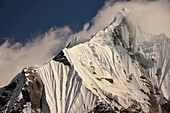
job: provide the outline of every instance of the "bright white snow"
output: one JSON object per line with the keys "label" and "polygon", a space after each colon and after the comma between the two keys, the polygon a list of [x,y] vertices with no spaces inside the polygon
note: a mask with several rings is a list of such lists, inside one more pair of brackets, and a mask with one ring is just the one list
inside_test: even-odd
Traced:
{"label": "bright white snow", "polygon": [[[140,105],[143,110],[147,112],[150,108],[150,103],[147,101],[150,99],[148,95],[144,94],[144,92],[149,94],[150,89],[150,85],[152,82],[153,87],[158,90],[159,93],[163,95],[166,99],[170,99],[170,80],[169,82],[170,74],[169,70],[170,68],[170,42],[165,35],[150,35],[143,32],[138,28],[134,28],[133,34],[132,36],[128,30],[128,25],[122,23],[123,19],[127,14],[127,10],[123,8],[116,16],[114,21],[106,28],[96,33],[90,41],[73,47],[69,49],[64,49],[63,51],[66,57],[71,64],[71,66],[67,66],[62,63],[57,62],[52,60],[48,63],[37,69],[37,71],[41,78],[45,87],[46,99],[48,104],[50,108],[51,113],[82,113],[87,112],[91,110],[95,107],[96,103],[100,101],[104,101],[113,107],[116,106],[119,108],[123,107],[127,108],[132,105]],[[117,40],[118,45],[114,44],[115,37],[119,38],[118,33],[122,38],[121,40]],[[165,101],[162,97],[162,96],[157,95],[161,104]],[[119,31],[115,29],[119,26]],[[127,50],[131,47],[131,51]],[[157,90],[153,93],[157,93]],[[133,56],[134,58],[130,57]]]}

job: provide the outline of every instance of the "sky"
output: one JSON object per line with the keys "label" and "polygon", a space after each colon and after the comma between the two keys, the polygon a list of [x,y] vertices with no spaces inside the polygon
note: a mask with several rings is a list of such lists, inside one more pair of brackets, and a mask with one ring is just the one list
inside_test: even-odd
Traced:
{"label": "sky", "polygon": [[94,17],[99,9],[104,5],[104,0],[0,0],[0,35],[1,41],[8,38],[12,41],[17,42],[25,42],[29,39],[44,33],[53,27],[58,27],[69,26],[72,31],[75,32],[79,31],[83,26],[86,22],[90,21],[92,17]]}
{"label": "sky", "polygon": [[64,0],[50,0],[46,1],[40,0],[21,0],[4,0],[0,0],[0,79],[0,87],[8,84],[24,67],[28,67],[37,65],[42,66],[46,63],[50,61],[58,52],[65,48],[69,41],[76,37],[82,40],[88,40],[96,33],[100,30],[106,27],[113,21],[114,17],[122,8],[126,8],[130,10],[128,17],[129,20],[134,26],[139,27],[145,32],[158,35],[163,33],[170,38],[170,0],[133,0],[129,1],[122,0],[118,1],[112,0],[67,0],[67,2]]}

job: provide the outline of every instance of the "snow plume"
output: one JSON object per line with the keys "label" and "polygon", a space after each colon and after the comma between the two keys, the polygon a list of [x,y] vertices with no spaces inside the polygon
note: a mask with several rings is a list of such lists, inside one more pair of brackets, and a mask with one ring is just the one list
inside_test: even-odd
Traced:
{"label": "snow plume", "polygon": [[[108,7],[108,16],[110,12],[111,15],[114,10],[116,12],[123,8],[126,8],[130,10],[132,12],[129,15],[130,20],[137,26],[140,26],[143,31],[153,34],[158,34],[165,33],[169,38],[170,36],[170,20],[169,22],[170,16],[170,0],[134,0],[126,2],[116,2],[115,5],[113,0],[111,0],[107,3]],[[113,5],[108,5],[111,4]],[[106,13],[105,11],[104,13]]]}
{"label": "snow plume", "polygon": [[153,34],[158,34],[165,33],[169,38],[170,36],[170,24],[169,20],[170,16],[170,9],[169,4],[170,6],[170,1],[166,0],[140,0],[122,1],[108,0],[106,0],[105,4],[104,5],[98,12],[94,18],[89,22],[88,22],[84,25],[84,29],[78,33],[74,34],[82,38],[89,37],[107,26],[113,21],[114,17],[121,9],[126,8],[131,11],[128,18],[134,25],[139,26],[146,32]]}
{"label": "snow plume", "polygon": [[91,36],[100,30],[104,28],[110,24],[114,18],[115,14],[123,8],[128,8],[131,12],[129,15],[130,20],[136,25],[141,27],[144,31],[149,33],[156,34],[164,33],[168,36],[170,37],[170,31],[169,33],[170,25],[169,19],[170,17],[170,10],[169,5],[170,5],[169,1],[163,0],[153,1],[149,0],[147,1],[143,0],[121,1],[116,2],[115,0],[106,0],[106,1],[103,7],[99,10],[94,18],[89,22],[85,23],[84,28],[78,32],[73,34],[69,27],[57,28],[53,28],[43,35],[41,35],[37,37],[33,40],[23,45],[19,43],[12,44],[12,46],[7,40],[4,44],[0,45],[0,76],[1,78],[0,83],[0,87],[5,85],[8,84],[11,79],[24,67],[30,66],[33,65],[40,65],[44,63],[49,61],[55,54],[63,48],[65,47],[67,42],[74,37],[78,37],[80,39],[90,39]]}

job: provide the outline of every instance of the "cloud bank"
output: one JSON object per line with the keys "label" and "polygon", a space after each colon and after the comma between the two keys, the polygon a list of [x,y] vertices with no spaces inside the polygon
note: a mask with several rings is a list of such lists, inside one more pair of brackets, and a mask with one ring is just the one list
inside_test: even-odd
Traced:
{"label": "cloud bank", "polygon": [[64,48],[66,44],[67,37],[69,37],[71,33],[70,29],[68,27],[65,27],[61,28],[53,28],[43,35],[36,37],[31,41],[26,43],[27,44],[23,45],[20,43],[16,43],[12,45],[10,44],[8,40],[0,46],[0,78],[1,76],[0,82],[0,86],[3,86],[9,83],[15,75],[19,73],[24,67],[35,65],[41,65],[44,63],[48,62],[54,55],[54,53],[56,53],[60,50]]}
{"label": "cloud bank", "polygon": [[47,62],[56,54],[67,45],[68,41],[72,39],[73,37],[77,37],[81,39],[90,39],[90,37],[98,31],[105,27],[111,23],[116,13],[122,9],[122,8],[126,8],[132,11],[129,15],[129,19],[137,26],[140,26],[144,31],[149,33],[156,34],[165,33],[169,38],[170,36],[170,21],[169,23],[170,15],[170,7],[169,9],[170,2],[166,0],[151,1],[137,0],[127,1],[129,2],[123,1],[115,2],[115,0],[107,0],[104,5],[97,13],[95,17],[93,17],[91,21],[84,24],[84,28],[78,32],[73,34],[71,30],[68,26],[60,28],[53,28],[51,29],[46,33],[37,37],[23,45],[23,44],[19,43],[11,44],[7,41],[0,45],[0,76],[1,78],[0,83],[0,87],[1,87],[9,83],[14,76],[18,73],[25,67],[35,65],[42,65],[42,64]]}

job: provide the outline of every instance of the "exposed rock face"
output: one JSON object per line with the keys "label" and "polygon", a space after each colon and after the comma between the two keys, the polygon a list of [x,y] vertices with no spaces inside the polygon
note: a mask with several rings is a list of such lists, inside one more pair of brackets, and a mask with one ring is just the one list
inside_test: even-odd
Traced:
{"label": "exposed rock face", "polygon": [[[19,74],[12,80],[10,84],[0,89],[0,111],[6,113],[13,113],[30,112],[41,113],[42,111],[43,104],[45,104],[46,100],[45,99],[45,95],[42,94],[45,94],[44,90],[44,86],[42,82],[40,77],[37,74],[36,70],[28,69],[23,69],[23,71]],[[49,107],[47,106],[46,106],[47,108]],[[43,100],[43,103],[42,102]]]}
{"label": "exposed rock face", "polygon": [[39,113],[117,113],[166,113],[170,112],[170,79],[169,81],[170,73],[170,40],[164,35],[152,35],[145,33],[139,28],[134,27],[128,20],[126,16],[128,11],[124,9],[115,16],[114,21],[109,26],[95,34],[90,41],[73,46],[75,44],[81,42],[76,38],[64,49],[49,62],[39,67],[30,67],[26,68],[13,79],[10,84],[0,89],[0,111],[3,113],[15,113],[19,112],[28,113],[34,112]]}
{"label": "exposed rock face", "polygon": [[57,55],[52,59],[58,62],[63,63],[65,65],[70,66],[70,64],[67,59],[64,55],[63,51],[60,51],[58,55]]}

